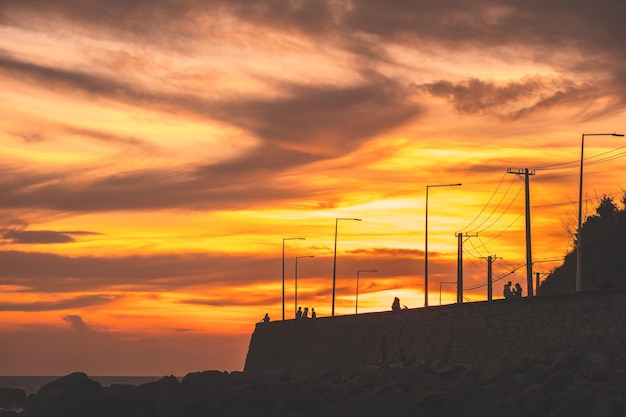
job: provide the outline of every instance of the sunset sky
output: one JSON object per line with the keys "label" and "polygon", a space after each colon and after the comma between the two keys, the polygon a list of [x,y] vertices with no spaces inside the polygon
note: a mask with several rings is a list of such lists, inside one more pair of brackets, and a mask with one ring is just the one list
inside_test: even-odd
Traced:
{"label": "sunset sky", "polygon": [[[293,318],[296,256],[315,256],[298,260],[298,305],[314,307],[319,317],[330,315],[336,218],[360,218],[364,221],[338,221],[336,314],[354,314],[357,270],[376,269],[377,273],[360,273],[358,312],[389,310],[395,295],[409,308],[424,307],[425,186],[461,182],[462,186],[429,189],[429,305],[456,302],[457,231],[477,236],[464,241],[465,293],[469,302],[486,299],[487,255],[502,257],[494,263],[494,294],[500,298],[505,280],[521,283],[525,291],[524,183],[506,169],[536,169],[530,183],[534,272],[549,272],[570,248],[577,215],[581,133],[626,132],[626,2],[616,0],[492,1],[388,1],[58,0],[0,0],[0,375],[61,375],[80,370],[92,375],[179,375],[202,370],[242,370],[253,327],[267,312],[274,321],[282,318],[282,239],[304,237],[285,241],[286,318]],[[598,135],[585,138],[584,212],[591,215],[599,197],[606,194],[619,200],[626,187],[626,138]]]}

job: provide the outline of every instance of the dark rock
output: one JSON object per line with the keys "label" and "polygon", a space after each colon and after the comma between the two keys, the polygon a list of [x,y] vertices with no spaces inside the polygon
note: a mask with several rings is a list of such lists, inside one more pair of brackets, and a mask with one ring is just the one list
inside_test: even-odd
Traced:
{"label": "dark rock", "polygon": [[566,391],[554,393],[550,404],[552,413],[558,411],[557,416],[561,415],[566,416],[585,416],[591,405],[592,395],[587,391],[579,387],[575,387],[574,389]]}
{"label": "dark rock", "polygon": [[411,368],[406,370],[399,376],[397,382],[396,380],[396,385],[401,388],[402,388],[406,391],[410,390],[413,386],[419,383],[422,379],[424,375],[424,371],[423,368]]}
{"label": "dark rock", "polygon": [[523,403],[521,409],[525,412],[526,416],[541,417],[546,416],[550,399],[547,395],[541,393],[536,390],[527,397]]}
{"label": "dark rock", "polygon": [[561,392],[566,390],[574,379],[575,375],[574,371],[567,369],[562,369],[550,375],[543,385],[542,392],[549,394],[557,392]]}
{"label": "dark rock", "polygon": [[10,410],[14,410],[23,409],[26,404],[26,396],[25,391],[21,389],[9,388],[0,388],[0,409]]}
{"label": "dark rock", "polygon": [[587,353],[582,357],[581,362],[578,369],[578,372],[585,377],[588,377],[593,368],[600,366],[609,367],[611,364],[611,360],[607,355],[595,353]]}
{"label": "dark rock", "polygon": [[615,368],[619,369],[626,370],[626,353],[618,353],[613,359],[613,363]]}
{"label": "dark rock", "polygon": [[614,411],[612,402],[611,398],[603,395],[596,396],[596,398],[591,407],[588,417],[613,417],[616,415]]}
{"label": "dark rock", "polygon": [[395,387],[395,381],[389,381],[389,382],[383,385],[378,385],[378,383],[370,393],[371,396],[390,396],[393,391]]}
{"label": "dark rock", "polygon": [[173,412],[176,410],[182,409],[194,402],[195,401],[189,401],[189,394],[183,390],[181,382],[176,378],[172,376],[165,377],[155,383],[145,384],[144,383],[143,388],[151,387],[149,394],[154,401],[156,410],[159,415]]}
{"label": "dark rock", "polygon": [[81,372],[76,372],[60,378],[45,385],[35,394],[28,397],[25,411],[26,415],[40,416],[59,416],[68,417],[74,415],[74,409],[80,409],[83,404],[101,394],[102,388],[99,383],[88,378],[87,375]]}
{"label": "dark rock", "polygon": [[441,410],[444,404],[444,399],[446,392],[441,390],[435,391],[425,389],[421,390],[414,395],[414,399],[417,405],[421,407],[436,410]]}
{"label": "dark rock", "polygon": [[504,377],[495,382],[491,384],[484,385],[484,387],[490,391],[496,397],[494,398],[502,399],[508,396],[512,389],[514,384],[513,383],[512,378]]}
{"label": "dark rock", "polygon": [[622,369],[618,369],[616,370],[612,370],[612,371],[608,378],[608,382],[618,387],[621,383],[626,377],[626,371]]}
{"label": "dark rock", "polygon": [[276,387],[277,397],[273,409],[281,413],[291,413],[307,411],[311,411],[316,407],[310,400],[310,395],[301,389],[299,385],[292,383],[287,383]]}
{"label": "dark rock", "polygon": [[612,370],[609,366],[603,365],[595,365],[591,370],[588,375],[588,380],[593,382],[596,381],[606,381],[611,374]]}
{"label": "dark rock", "polygon": [[527,417],[527,416],[523,411],[515,409],[505,409],[500,411],[495,415],[498,417]]}
{"label": "dark rock", "polygon": [[416,416],[433,417],[437,414],[430,414],[427,412],[422,412],[420,408],[412,402],[406,399],[399,399],[391,397],[367,397],[337,407],[328,415],[332,417],[344,417],[348,416],[369,417],[391,416],[396,417],[414,417]]}
{"label": "dark rock", "polygon": [[580,360],[580,354],[574,349],[569,349],[565,351],[557,355],[557,356],[552,363],[550,370],[554,372],[555,371],[577,364]]}
{"label": "dark rock", "polygon": [[[261,375],[255,374],[251,374],[248,372],[243,373],[245,383],[246,382],[251,382],[274,383],[287,382],[292,380],[292,374],[290,370],[281,368],[282,369],[274,369],[270,371],[261,373]],[[259,379],[260,375],[263,377]]]}
{"label": "dark rock", "polygon": [[382,372],[377,375],[377,377],[374,386],[376,388],[389,385],[392,384],[395,386],[395,382],[396,380],[392,374],[391,372]]}
{"label": "dark rock", "polygon": [[330,370],[322,374],[321,375],[318,379],[319,380],[326,380],[330,381],[334,383],[338,383],[341,382],[342,378],[342,372],[337,369],[333,369],[335,370]]}
{"label": "dark rock", "polygon": [[182,379],[182,384],[189,388],[196,390],[208,390],[221,389],[230,383],[229,377],[228,373],[216,371],[205,371],[203,372],[196,372],[188,374]]}
{"label": "dark rock", "polygon": [[541,382],[545,381],[548,375],[549,369],[548,365],[542,364],[532,364],[527,370],[525,375],[528,380],[532,382]]}
{"label": "dark rock", "polygon": [[328,381],[315,381],[310,387],[308,391],[312,394],[316,396],[323,397],[333,392],[335,388],[335,384]]}
{"label": "dark rock", "polygon": [[59,416],[68,417],[73,416],[80,417],[84,416],[97,417],[107,417],[111,416],[122,417],[153,417],[157,415],[154,403],[150,397],[138,394],[104,394],[93,398],[86,399],[66,408]]}
{"label": "dark rock", "polygon": [[[493,416],[497,412],[493,396],[487,389],[475,383],[468,383],[464,384],[460,384],[449,391],[445,399],[445,403],[442,410],[441,417],[465,417],[469,415],[482,416]],[[467,413],[471,410],[471,414]]]}
{"label": "dark rock", "polygon": [[528,386],[531,381],[527,378],[526,373],[515,373],[511,375],[511,380],[516,384],[522,386]]}
{"label": "dark rock", "polygon": [[504,372],[507,368],[507,363],[503,358],[499,357],[495,357],[488,360],[485,364],[482,371],[478,377],[478,381],[482,383],[488,383],[496,381]]}
{"label": "dark rock", "polygon": [[427,388],[433,390],[437,390],[442,389],[443,384],[443,378],[438,374],[429,372],[425,374],[422,380],[422,385]]}

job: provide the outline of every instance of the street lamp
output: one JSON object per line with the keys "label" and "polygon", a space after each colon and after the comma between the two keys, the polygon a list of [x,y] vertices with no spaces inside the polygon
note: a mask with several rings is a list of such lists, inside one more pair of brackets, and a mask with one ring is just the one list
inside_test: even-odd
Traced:
{"label": "street lamp", "polygon": [[597,133],[587,134],[583,133],[581,143],[580,173],[579,184],[579,197],[578,220],[577,236],[576,276],[576,292],[580,292],[582,289],[582,236],[582,206],[583,184],[583,170],[584,148],[584,142],[585,136],[612,136],[623,137],[625,134],[609,133]]}
{"label": "street lamp", "polygon": [[378,271],[374,269],[375,270],[358,270],[357,272],[356,291],[355,311],[355,315],[358,314],[358,303],[359,283],[359,277],[361,272],[378,272]]}
{"label": "street lamp", "polygon": [[305,238],[299,237],[290,237],[288,238],[283,238],[282,241],[282,297],[282,319],[284,322],[285,318],[285,265],[284,261],[285,255],[285,241],[288,240],[305,240]]}
{"label": "street lamp", "polygon": [[295,259],[295,290],[294,307],[294,311],[297,318],[297,301],[298,287],[297,283],[298,271],[298,260],[302,258],[314,258],[314,256],[297,256]]}
{"label": "street lamp", "polygon": [[461,186],[461,183],[457,183],[453,184],[448,184],[426,185],[426,195],[425,218],[425,256],[424,279],[424,290],[425,302],[424,306],[428,308],[428,196],[429,188],[442,187],[446,187]]}
{"label": "street lamp", "polygon": [[362,221],[362,219],[354,218],[336,218],[335,236],[334,241],[334,255],[333,274],[332,297],[331,316],[334,317],[335,305],[336,280],[336,266],[337,244],[337,238],[338,222],[341,220],[345,220]]}

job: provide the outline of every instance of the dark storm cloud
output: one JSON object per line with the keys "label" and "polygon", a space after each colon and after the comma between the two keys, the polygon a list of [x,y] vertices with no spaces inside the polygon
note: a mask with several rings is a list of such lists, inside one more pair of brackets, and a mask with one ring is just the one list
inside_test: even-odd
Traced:
{"label": "dark storm cloud", "polygon": [[[362,85],[341,87],[310,87],[283,84],[277,87],[287,94],[279,98],[261,100],[243,98],[219,102],[188,94],[174,95],[143,90],[107,77],[20,61],[6,55],[0,55],[0,72],[50,88],[75,94],[80,93],[139,106],[149,106],[157,110],[184,113],[197,117],[219,120],[249,131],[264,141],[260,146],[237,159],[207,166],[178,171],[147,170],[123,173],[90,181],[88,175],[82,175],[79,183],[75,172],[34,175],[13,170],[0,179],[0,188],[5,191],[6,207],[35,207],[68,210],[97,210],[154,208],[175,206],[220,206],[233,203],[233,207],[256,202],[260,197],[265,201],[284,198],[294,190],[275,188],[268,182],[258,183],[260,173],[271,175],[293,167],[344,154],[356,148],[363,141],[401,126],[419,113],[419,108],[409,98],[408,88],[391,79],[369,74]],[[66,126],[65,131],[102,140],[144,147],[141,141],[83,128]],[[294,145],[308,150],[294,150]]]}
{"label": "dark storm cloud", "polygon": [[579,104],[600,97],[596,88],[586,85],[577,85],[573,82],[562,80],[550,80],[539,78],[527,78],[520,81],[498,84],[473,78],[461,82],[455,83],[443,80],[414,87],[433,96],[443,98],[449,101],[460,113],[469,114],[481,113],[494,114],[505,117],[516,118],[538,111],[565,104]]}
{"label": "dark storm cloud", "polygon": [[64,243],[70,243],[75,241],[71,235],[79,233],[82,234],[85,232],[67,232],[47,231],[43,230],[37,231],[15,230],[0,230],[0,239],[6,240],[13,244],[41,244]]}
{"label": "dark storm cloud", "polygon": [[487,46],[516,44],[537,47],[576,47],[595,54],[599,45],[604,50],[624,54],[623,17],[626,13],[626,5],[619,0],[591,2],[585,0],[523,1],[478,0],[470,2],[459,0],[430,1],[392,0],[382,3],[376,0],[363,0],[351,2],[332,1],[285,1],[273,0],[260,2],[251,0],[138,0],[131,2],[123,0],[26,0],[3,4],[4,12],[0,21],[7,25],[28,26],[29,17],[43,16],[40,23],[87,29],[92,33],[115,33],[149,42],[162,42],[166,39],[190,40],[199,35],[212,33],[212,24],[224,16],[232,16],[252,25],[303,34],[319,39],[325,39],[340,34],[350,39],[362,33],[374,35],[380,39],[411,43],[418,39],[424,42],[434,42],[449,47],[469,44]]}
{"label": "dark storm cloud", "polygon": [[[314,86],[303,86],[295,84],[280,84],[275,87],[285,94],[279,98],[259,99],[242,97],[235,100],[226,98],[217,101],[189,94],[171,94],[148,90],[104,76],[62,68],[45,66],[16,59],[6,54],[0,54],[0,73],[37,84],[42,87],[74,94],[78,93],[140,106],[148,106],[156,110],[186,114],[206,119],[222,121],[246,130],[267,141],[280,142],[312,143],[313,147],[321,140],[322,154],[334,154],[354,148],[356,142],[368,139],[378,134],[401,126],[419,113],[419,107],[409,99],[409,87],[388,78],[373,74],[364,74],[365,80],[361,85],[340,87]],[[74,128],[74,133],[84,133],[103,139],[112,140],[110,136]],[[137,142],[126,138],[126,142]]]}
{"label": "dark storm cloud", "polygon": [[142,170],[115,174],[100,178],[90,178],[88,168],[78,176],[76,171],[57,172],[48,174],[35,174],[23,171],[17,167],[0,169],[0,190],[4,197],[0,202],[0,208],[36,208],[72,211],[134,210],[185,207],[192,208],[228,208],[233,209],[270,204],[278,200],[293,199],[308,192],[304,187],[297,189],[289,185],[276,185],[268,176],[289,168],[318,160],[319,156],[268,145],[263,146],[235,159],[219,164],[167,170],[161,169]]}
{"label": "dark storm cloud", "polygon": [[38,312],[64,310],[73,309],[103,305],[120,299],[122,297],[112,295],[102,294],[97,295],[89,295],[70,298],[64,298],[60,300],[50,301],[39,301],[27,303],[20,303],[4,302],[0,303],[0,311]]}
{"label": "dark storm cloud", "polygon": [[[259,181],[259,174],[278,174],[290,168],[342,155],[357,148],[363,141],[398,128],[421,115],[425,102],[416,104],[410,87],[401,81],[375,73],[376,64],[394,65],[385,50],[388,43],[449,54],[468,47],[494,54],[502,53],[491,47],[506,46],[560,70],[597,74],[593,85],[561,79],[528,78],[508,83],[471,79],[457,83],[445,80],[419,85],[419,73],[413,79],[421,92],[446,99],[461,113],[483,113],[518,119],[540,110],[581,103],[609,94],[617,98],[606,104],[618,112],[626,102],[625,70],[626,52],[622,21],[626,4],[615,0],[598,3],[559,0],[554,2],[437,1],[419,2],[404,0],[389,1],[327,2],[156,0],[121,1],[81,0],[30,0],[3,4],[2,23],[45,31],[49,24],[67,33],[81,28],[86,33],[129,42],[158,43],[167,38],[195,43],[219,41],[219,28],[213,27],[225,15],[259,30],[271,29],[308,36],[317,43],[328,42],[355,55],[351,63],[360,74],[360,84],[330,86],[303,85],[268,81],[279,94],[271,98],[238,96],[215,99],[187,92],[174,93],[145,88],[118,77],[42,64],[0,52],[0,75],[32,83],[47,89],[202,119],[223,122],[252,134],[261,140],[260,146],[248,154],[220,164],[168,171],[142,170],[95,179],[82,174],[80,182],[73,171],[36,176],[13,168],[0,178],[0,191],[4,192],[1,205],[8,207],[32,207],[68,210],[93,210],[163,208],[174,206],[236,208],[262,201],[280,200],[306,190],[276,185],[271,180]],[[75,127],[67,132],[137,147],[145,146],[140,139]],[[19,133],[23,139],[32,143],[46,137],[47,132]],[[572,52],[577,57],[589,54],[589,59],[567,58]]]}
{"label": "dark storm cloud", "polygon": [[228,115],[225,119],[235,120],[237,126],[243,127],[260,137],[283,142],[312,143],[314,147],[323,148],[321,152],[333,155],[353,149],[359,142],[403,125],[420,113],[420,108],[409,99],[409,87],[387,78],[369,74],[366,83],[353,87],[316,87],[292,85],[283,88],[289,93],[287,99],[277,100],[240,101],[233,103],[224,103]]}
{"label": "dark storm cloud", "polygon": [[273,271],[277,261],[273,259],[250,258],[249,256],[165,255],[113,257],[104,257],[82,256],[74,257],[45,253],[10,251],[0,251],[0,282],[4,285],[14,285],[22,287],[26,290],[51,293],[73,291],[86,291],[105,290],[112,285],[149,291],[174,290],[189,286],[208,285],[244,285],[257,282],[270,274],[262,271]]}
{"label": "dark storm cloud", "polygon": [[274,305],[280,302],[282,299],[280,294],[270,295],[266,294],[262,295],[255,293],[253,297],[248,294],[232,294],[232,293],[227,296],[214,295],[203,298],[198,298],[182,300],[179,303],[184,304],[207,306],[221,307],[237,305],[235,306],[251,306]]}
{"label": "dark storm cloud", "polygon": [[70,324],[73,330],[75,330],[81,332],[88,330],[88,328],[86,324],[83,320],[81,316],[77,315],[65,315],[62,319]]}
{"label": "dark storm cloud", "polygon": [[[24,18],[11,20],[11,16],[35,17],[41,13],[52,23],[62,21],[71,27],[86,26],[92,34],[94,25],[112,32],[123,31],[119,36],[126,38],[131,33],[144,43],[165,37],[192,40],[220,38],[212,26],[226,16],[234,17],[262,30],[265,25],[277,31],[295,32],[320,42],[329,42],[351,52],[361,68],[373,68],[376,63],[392,63],[384,48],[387,43],[399,43],[410,47],[453,51],[470,47],[488,54],[511,54],[507,59],[515,59],[515,53],[506,48],[499,50],[492,48],[511,46],[523,56],[565,71],[602,74],[595,82],[607,85],[599,93],[584,85],[571,85],[544,91],[534,104],[506,113],[506,117],[522,117],[537,110],[592,98],[599,94],[609,94],[620,98],[619,103],[608,104],[622,108],[626,100],[626,86],[622,81],[626,58],[626,43],[621,16],[626,15],[626,4],[616,0],[593,3],[585,1],[523,2],[486,0],[468,3],[463,1],[419,2],[400,0],[387,2],[361,1],[348,4],[331,1],[308,2],[198,1],[143,0],[134,2],[89,0],[85,1],[53,1],[33,0],[6,5],[5,24],[19,25]],[[5,71],[16,71],[23,77],[42,78],[42,84],[101,96],[138,105],[147,105],[166,111],[186,112],[226,122],[254,133],[267,140],[311,141],[330,132],[344,139],[346,132],[354,138],[371,136],[402,124],[418,113],[417,107],[406,100],[401,83],[373,77],[360,86],[341,89],[288,86],[291,91],[284,99],[268,100],[243,99],[218,103],[189,95],[164,95],[83,73],[6,61],[6,56],[0,63]],[[494,87],[490,83],[454,85],[456,108],[464,112],[489,111],[503,97],[510,101],[528,94],[517,87],[537,88],[535,80]],[[446,79],[425,87],[434,92],[445,88]],[[469,101],[461,96],[474,93],[477,86],[480,99]],[[359,118],[367,124],[354,122]]]}

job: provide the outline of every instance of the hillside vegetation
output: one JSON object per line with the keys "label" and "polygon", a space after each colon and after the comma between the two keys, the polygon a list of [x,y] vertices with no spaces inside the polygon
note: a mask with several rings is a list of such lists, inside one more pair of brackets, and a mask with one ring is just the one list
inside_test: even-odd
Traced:
{"label": "hillside vegetation", "polygon": [[[620,208],[611,197],[604,196],[601,200],[594,215],[588,217],[584,223],[581,232],[583,241],[582,252],[582,291],[606,289],[626,288],[626,193],[620,203]],[[537,290],[539,295],[566,293],[575,291],[576,262],[576,250],[579,238],[575,235],[571,251],[566,254],[563,264],[555,268]]]}

